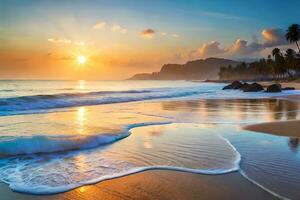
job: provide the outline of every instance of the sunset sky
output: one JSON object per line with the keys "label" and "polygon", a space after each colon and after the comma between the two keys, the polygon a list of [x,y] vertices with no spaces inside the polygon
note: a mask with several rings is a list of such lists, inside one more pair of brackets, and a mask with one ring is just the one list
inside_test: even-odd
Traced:
{"label": "sunset sky", "polygon": [[271,49],[277,46],[283,49],[290,47],[295,48],[294,45],[288,46],[284,38],[285,29],[291,24],[296,23],[294,19],[300,19],[300,0],[283,1],[279,0],[265,1],[258,0],[240,1],[200,1],[177,1],[173,0],[147,1],[112,0],[108,1],[62,0],[57,1],[33,0],[0,0],[0,79],[110,79],[125,79],[136,73],[158,71],[163,63],[183,63],[189,60],[204,58],[212,56],[239,59],[260,58],[268,55]]}

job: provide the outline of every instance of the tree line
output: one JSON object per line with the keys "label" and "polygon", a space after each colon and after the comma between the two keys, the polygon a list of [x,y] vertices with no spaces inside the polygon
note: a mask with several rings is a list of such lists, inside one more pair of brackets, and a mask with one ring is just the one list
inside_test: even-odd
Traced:
{"label": "tree line", "polygon": [[249,63],[243,62],[235,66],[230,65],[228,66],[221,66],[219,73],[219,78],[222,80],[227,80],[240,79],[247,80],[252,79],[259,80],[282,79],[296,79],[300,78],[300,49],[298,43],[300,39],[300,25],[296,24],[292,24],[286,31],[286,39],[291,43],[295,43],[299,52],[298,55],[294,49],[288,49],[283,52],[278,48],[274,48],[269,56],[260,60]]}

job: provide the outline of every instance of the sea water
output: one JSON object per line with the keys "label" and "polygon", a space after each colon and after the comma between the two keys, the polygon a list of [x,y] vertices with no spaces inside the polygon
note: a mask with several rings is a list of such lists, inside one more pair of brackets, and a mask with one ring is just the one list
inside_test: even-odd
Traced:
{"label": "sea water", "polygon": [[[243,93],[239,91],[222,91],[223,84],[180,81],[7,81],[0,81],[0,180],[6,183],[15,191],[37,194],[51,194],[66,191],[84,185],[149,169],[168,169],[207,174],[220,174],[238,171],[251,181],[275,195],[296,199],[300,196],[296,189],[300,186],[300,177],[297,172],[299,166],[298,139],[256,133],[242,130],[240,126],[251,123],[299,118],[299,103],[282,100],[287,95],[300,93],[296,91],[286,91],[280,94],[256,93]],[[290,187],[284,187],[287,183]]]}

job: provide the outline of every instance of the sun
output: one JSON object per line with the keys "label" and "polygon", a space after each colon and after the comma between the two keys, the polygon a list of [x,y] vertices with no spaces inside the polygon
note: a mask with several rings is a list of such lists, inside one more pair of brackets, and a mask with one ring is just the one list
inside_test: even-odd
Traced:
{"label": "sun", "polygon": [[87,60],[85,56],[81,55],[80,54],[77,58],[77,62],[80,64],[85,64]]}

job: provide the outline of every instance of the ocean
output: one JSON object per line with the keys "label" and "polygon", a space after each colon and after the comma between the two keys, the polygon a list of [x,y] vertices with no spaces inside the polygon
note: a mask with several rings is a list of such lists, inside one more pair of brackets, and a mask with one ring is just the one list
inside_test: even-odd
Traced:
{"label": "ocean", "polygon": [[150,169],[166,169],[205,174],[219,174],[238,172],[250,181],[276,196],[294,199],[299,198],[300,176],[297,170],[300,166],[300,155],[297,145],[291,146],[292,138],[252,132],[241,129],[243,125],[262,122],[299,119],[300,115],[299,103],[286,100],[286,95],[300,94],[298,90],[272,94],[263,92],[251,93],[223,90],[224,83],[211,83],[184,81],[49,81],[2,80],[0,86],[0,181],[7,183],[12,190],[34,194],[52,194],[67,191],[77,187]]}

